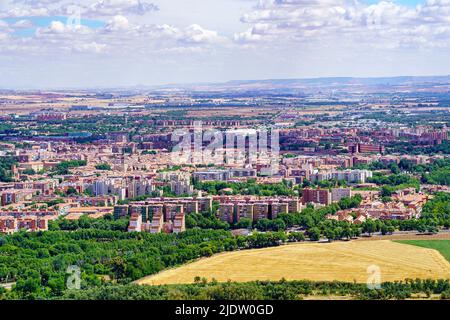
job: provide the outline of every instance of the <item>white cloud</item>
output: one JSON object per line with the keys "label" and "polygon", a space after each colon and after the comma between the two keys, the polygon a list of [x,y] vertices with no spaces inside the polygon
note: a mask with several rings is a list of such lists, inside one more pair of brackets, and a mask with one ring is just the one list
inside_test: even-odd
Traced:
{"label": "white cloud", "polygon": [[73,34],[71,35],[79,36],[85,34],[93,34],[93,30],[88,27],[81,25],[71,24],[67,24],[60,21],[52,21],[48,27],[37,28],[36,32],[36,36],[41,38],[45,38],[46,36],[63,35],[68,35]]}
{"label": "white cloud", "polygon": [[145,18],[136,17],[159,10],[158,6],[147,0],[81,0],[76,2],[72,0],[11,0],[6,4],[0,7],[0,16],[23,17],[11,26],[0,27],[2,34],[2,39],[6,39],[5,35],[15,30],[35,27],[28,17],[35,16],[71,16],[78,15],[74,20],[91,18],[97,20],[106,21],[103,27],[89,27],[75,23],[65,23],[60,19],[56,19],[45,27],[36,27],[35,36],[25,40],[19,36],[9,37],[6,45],[3,40],[1,51],[10,51],[15,49],[32,54],[51,54],[62,51],[70,51],[80,53],[122,55],[126,52],[135,55],[152,52],[191,53],[205,52],[226,41],[217,31],[211,30],[194,23],[182,27],[169,24],[145,24]]}
{"label": "white cloud", "polygon": [[272,26],[270,24],[262,23],[256,23],[255,25],[246,31],[241,33],[237,34],[234,35],[234,40],[240,42],[256,42],[262,40],[264,36],[269,30]]}
{"label": "white cloud", "polygon": [[[336,40],[348,37],[353,37],[355,44],[375,44],[384,41],[390,46],[397,47],[403,45],[415,44],[419,46],[436,45],[436,41],[447,39],[447,45],[450,45],[450,35],[446,27],[450,21],[450,0],[428,0],[425,4],[415,7],[400,5],[390,1],[381,1],[370,6],[359,2],[343,0],[262,0],[253,11],[242,16],[241,21],[251,26],[245,31],[235,34],[234,38],[237,42],[274,41],[286,43],[292,41],[302,42]],[[441,30],[437,34],[435,30]]]}
{"label": "white cloud", "polygon": [[38,16],[45,16],[49,15],[49,13],[48,9],[44,8],[19,7],[15,7],[8,10],[1,12],[0,13],[0,17],[7,18],[25,17]]}
{"label": "white cloud", "polygon": [[155,4],[142,0],[101,0],[89,6],[83,11],[89,15],[110,16],[128,14],[132,14],[141,15],[145,14],[149,12],[157,11],[160,9]]}
{"label": "white cloud", "polygon": [[121,15],[116,15],[109,21],[105,28],[106,30],[111,31],[123,30],[127,30],[131,27],[127,18]]}
{"label": "white cloud", "polygon": [[67,31],[68,30],[68,26],[67,28],[66,25],[59,21],[52,21],[48,29],[49,33],[63,33]]}
{"label": "white cloud", "polygon": [[74,49],[74,51],[82,53],[96,53],[96,54],[104,52],[106,50],[107,46],[106,44],[103,44],[95,42],[90,42],[92,43],[88,43],[76,44],[73,49]]}
{"label": "white cloud", "polygon": [[217,42],[221,40],[217,32],[215,31],[207,30],[196,24],[195,24],[188,26],[184,31],[182,36],[182,40],[187,42],[200,43],[212,43]]}
{"label": "white cloud", "polygon": [[0,16],[7,17],[53,16],[58,15],[67,15],[73,13],[73,8],[77,8],[82,15],[86,17],[93,18],[121,15],[142,15],[159,10],[158,6],[146,0],[83,0],[79,1],[67,0],[40,0],[36,1],[28,0],[15,0],[8,5],[6,10],[0,11]]}
{"label": "white cloud", "polygon": [[[194,23],[182,28],[167,24],[149,25],[135,23],[133,16],[145,14],[159,10],[158,6],[147,0],[81,0],[76,3],[82,17],[107,17],[107,23],[105,27],[95,31],[98,37],[109,35],[109,41],[114,41],[111,35],[126,33],[138,43],[141,37],[160,39],[162,47],[172,40],[177,48],[177,43],[193,46],[198,43],[220,46],[234,40],[235,45],[261,45],[273,43],[279,46],[292,46],[296,44],[334,42],[338,41],[355,45],[368,45],[375,46],[384,45],[391,48],[414,45],[423,46],[450,45],[450,34],[447,27],[450,23],[450,0],[427,0],[421,5],[414,7],[401,5],[395,2],[383,0],[371,5],[355,0],[258,0],[253,10],[243,15],[240,21],[248,26],[245,30],[229,36],[229,40],[219,35],[218,31],[206,29]],[[73,0],[14,0],[0,12],[0,16],[19,17],[50,15],[73,13]],[[59,24],[55,24],[49,28],[40,28],[38,34],[68,33],[71,29]],[[16,29],[30,27],[30,22],[24,19],[11,27]],[[87,41],[97,41],[95,37]]]}
{"label": "white cloud", "polygon": [[[133,23],[126,16],[116,15],[109,20],[103,27],[93,28],[82,25],[64,23],[60,20],[51,22],[47,27],[38,27],[35,32],[35,36],[25,40],[19,36],[6,38],[6,30],[13,30],[5,23],[0,29],[2,41],[0,52],[9,52],[16,50],[26,54],[52,55],[61,52],[69,52],[108,55],[106,56],[143,55],[162,53],[201,53],[214,50],[215,46],[226,41],[215,31],[207,29],[195,24],[181,28],[166,24],[158,25],[154,24],[150,25]],[[23,27],[28,24],[24,19],[16,29]]]}
{"label": "white cloud", "polygon": [[30,20],[26,19],[21,19],[13,24],[13,27],[17,29],[22,29],[31,28],[33,27],[33,23]]}

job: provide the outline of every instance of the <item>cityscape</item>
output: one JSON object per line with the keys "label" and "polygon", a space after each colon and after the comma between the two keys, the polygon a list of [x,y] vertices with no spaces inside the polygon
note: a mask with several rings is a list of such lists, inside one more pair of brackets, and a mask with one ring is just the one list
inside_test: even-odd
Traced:
{"label": "cityscape", "polygon": [[[44,1],[6,1],[0,8],[0,55],[11,62],[0,62],[5,79],[0,80],[0,300],[181,300],[255,301],[286,300],[450,300],[450,75],[448,56],[436,54],[434,62],[442,64],[439,73],[427,58],[426,73],[407,69],[425,57],[419,55],[405,64],[394,55],[387,57],[398,62],[398,70],[385,62],[385,70],[355,61],[354,70],[348,60],[315,74],[305,66],[304,72],[286,73],[278,58],[266,64],[267,73],[260,73],[259,60],[284,50],[289,61],[298,36],[309,45],[331,38],[334,24],[343,30],[341,46],[349,45],[347,37],[360,39],[360,20],[375,19],[376,26],[366,29],[369,38],[381,35],[380,46],[402,36],[394,54],[410,58],[398,46],[413,47],[416,29],[407,33],[408,24],[423,27],[422,42],[448,41],[449,4],[445,1],[389,2],[349,4],[345,1],[265,1],[236,1],[225,14],[251,10],[240,21],[253,26],[228,40],[225,30],[234,30],[237,25],[224,23],[223,34],[193,24],[183,30],[176,26],[145,24],[153,15],[156,22],[168,17],[175,0],[162,4],[143,1],[82,1],[79,7],[71,7],[63,0],[51,4]],[[131,62],[135,54],[142,58],[149,49],[170,60],[152,67],[142,65],[142,70]],[[177,304],[170,314],[211,316],[212,309]],[[216,51],[210,61],[188,62],[204,48]],[[224,61],[221,76],[207,76],[221,59],[237,60],[235,68]],[[264,46],[247,48],[266,38],[282,46],[273,51]],[[277,304],[259,308],[249,303],[261,317],[277,310]],[[105,49],[97,40],[108,40],[109,57],[88,57]],[[192,14],[206,23],[215,24],[202,16],[213,8],[206,6]],[[402,16],[397,24],[383,21],[392,11]],[[319,14],[315,10],[322,10],[330,23],[317,28]],[[62,56],[50,55],[59,46],[73,46]],[[146,46],[140,41],[150,34],[160,43]],[[18,62],[17,47],[23,46],[25,65]],[[126,50],[133,50],[120,59],[120,37]],[[172,11],[174,23],[186,20]],[[64,24],[66,19],[78,19],[79,25]],[[243,310],[226,309],[236,315],[247,315]],[[179,76],[173,69],[165,63],[179,66]],[[387,12],[377,16],[373,12],[381,8]],[[383,54],[386,47],[367,54]],[[442,8],[433,18],[431,8]],[[31,53],[32,48],[42,48],[42,53]],[[73,71],[64,75],[61,65]],[[251,63],[247,54],[256,56]]]}

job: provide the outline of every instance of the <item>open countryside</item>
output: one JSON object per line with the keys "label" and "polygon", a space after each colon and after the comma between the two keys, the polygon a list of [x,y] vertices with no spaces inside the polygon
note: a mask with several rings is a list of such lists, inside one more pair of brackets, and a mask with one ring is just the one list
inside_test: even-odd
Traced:
{"label": "open countryside", "polygon": [[386,240],[374,241],[337,242],[326,244],[313,243],[295,244],[278,247],[240,251],[220,254],[191,263],[178,268],[171,269],[137,281],[138,284],[155,285],[183,283],[193,283],[196,277],[205,278],[210,281],[214,279],[220,282],[225,282],[229,280],[237,282],[246,282],[260,280],[271,280],[275,281],[283,279],[289,280],[338,281],[365,283],[368,277],[367,268],[373,265],[379,266],[381,273],[381,281],[397,281],[407,279],[450,279],[450,264],[437,250],[393,242]]}
{"label": "open countryside", "polygon": [[450,261],[450,241],[448,240],[434,240],[436,241],[430,240],[403,240],[397,242],[401,243],[408,244],[417,246],[422,247],[434,249],[438,251],[449,261]]}

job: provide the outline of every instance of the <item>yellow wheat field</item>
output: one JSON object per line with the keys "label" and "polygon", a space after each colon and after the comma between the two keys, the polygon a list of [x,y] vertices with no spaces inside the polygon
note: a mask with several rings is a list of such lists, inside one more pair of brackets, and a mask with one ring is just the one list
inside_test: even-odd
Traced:
{"label": "yellow wheat field", "polygon": [[270,248],[239,251],[219,254],[210,258],[205,258],[189,264],[138,280],[137,283],[155,285],[163,284],[192,283],[197,276],[210,280],[215,279],[220,282],[232,281],[241,282],[260,280],[298,280],[331,281],[335,280],[365,283],[369,277],[368,270],[369,266],[377,266],[381,269],[381,282],[414,278],[450,279],[450,263],[436,250],[396,243],[385,240],[378,241],[366,241],[338,242],[327,244],[302,243]]}

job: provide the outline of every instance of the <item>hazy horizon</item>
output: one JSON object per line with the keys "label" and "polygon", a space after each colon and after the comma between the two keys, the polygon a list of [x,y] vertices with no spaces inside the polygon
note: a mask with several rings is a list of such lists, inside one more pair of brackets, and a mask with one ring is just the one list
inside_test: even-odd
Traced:
{"label": "hazy horizon", "polygon": [[274,81],[272,82],[281,81],[302,81],[332,79],[351,79],[355,80],[372,79],[374,80],[381,79],[416,78],[414,79],[427,78],[449,78],[450,82],[450,74],[442,74],[440,75],[434,74],[428,75],[405,75],[383,76],[377,76],[373,77],[367,76],[332,76],[310,77],[282,78],[275,78],[271,79],[267,78],[253,79],[229,79],[229,80],[213,82],[214,81],[194,82],[178,82],[147,85],[140,84],[121,86],[83,86],[61,87],[52,86],[50,87],[38,87],[40,86],[32,87],[4,87],[0,86],[0,90],[11,91],[31,91],[48,90],[46,91],[55,90],[57,91],[62,90],[105,90],[109,89],[126,90],[141,89],[139,88],[148,89],[158,89],[166,87],[172,87],[181,89],[194,86],[222,85],[243,82],[263,82]]}

